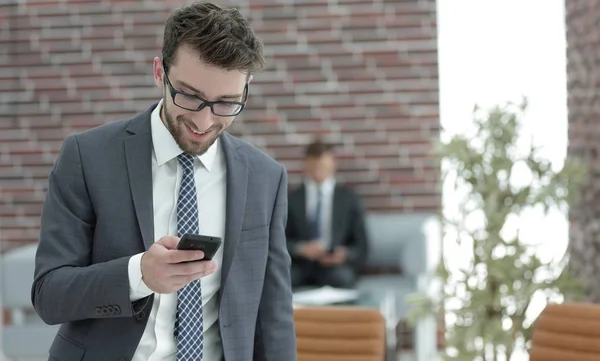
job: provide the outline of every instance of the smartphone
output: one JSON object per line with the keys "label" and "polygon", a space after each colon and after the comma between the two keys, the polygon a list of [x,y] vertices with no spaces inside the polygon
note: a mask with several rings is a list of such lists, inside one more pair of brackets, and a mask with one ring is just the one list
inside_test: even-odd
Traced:
{"label": "smartphone", "polygon": [[194,234],[186,234],[181,237],[177,247],[178,250],[192,250],[196,251],[199,250],[204,252],[204,256],[203,260],[212,260],[221,245],[222,241],[220,237],[200,235]]}

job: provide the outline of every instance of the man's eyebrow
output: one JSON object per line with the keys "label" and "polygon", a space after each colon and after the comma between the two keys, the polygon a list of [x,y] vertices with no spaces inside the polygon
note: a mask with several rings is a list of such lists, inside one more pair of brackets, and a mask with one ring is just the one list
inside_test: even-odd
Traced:
{"label": "man's eyebrow", "polygon": [[[185,87],[188,88],[194,92],[199,96],[206,99],[207,97],[205,93],[200,90],[197,89],[183,81],[177,80],[176,82]],[[222,95],[217,97],[216,99],[219,100],[230,100],[228,99],[234,100],[242,98],[242,94],[233,94],[231,95]]]}

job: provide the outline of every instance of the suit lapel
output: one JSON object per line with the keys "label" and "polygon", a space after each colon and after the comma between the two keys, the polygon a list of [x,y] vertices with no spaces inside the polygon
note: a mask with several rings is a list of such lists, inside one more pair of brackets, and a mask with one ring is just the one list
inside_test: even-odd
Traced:
{"label": "suit lapel", "polygon": [[152,180],[152,168],[151,164],[152,150],[152,143],[150,117],[152,111],[156,105],[132,120],[127,128],[127,132],[130,134],[124,141],[124,145],[130,188],[137,218],[146,250],[154,243]]}
{"label": "suit lapel", "polygon": [[227,180],[226,190],[227,194],[226,199],[226,224],[223,255],[223,261],[221,273],[221,291],[225,287],[239,241],[246,202],[248,179],[248,170],[247,161],[245,155],[238,151],[235,139],[227,133],[223,133],[221,137],[226,163]]}

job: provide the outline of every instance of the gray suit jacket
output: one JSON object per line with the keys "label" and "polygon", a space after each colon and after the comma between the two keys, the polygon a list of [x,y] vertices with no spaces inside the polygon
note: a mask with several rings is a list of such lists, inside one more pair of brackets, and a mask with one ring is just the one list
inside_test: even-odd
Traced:
{"label": "gray suit jacket", "polygon": [[[128,262],[130,257],[147,249],[154,242],[151,160],[152,148],[150,116],[154,106],[131,120],[115,122],[68,137],[50,174],[48,191],[42,214],[40,239],[36,257],[35,274],[32,289],[32,303],[40,316],[47,324],[62,324],[49,352],[50,360],[69,361],[130,361],[141,338],[153,303],[153,296],[131,303],[129,297]],[[286,247],[285,228],[287,217],[287,175],[284,167],[256,148],[224,132],[221,138],[226,160],[227,178],[226,227],[219,310],[219,324],[226,361],[296,361],[296,347],[289,268],[291,261]]]}

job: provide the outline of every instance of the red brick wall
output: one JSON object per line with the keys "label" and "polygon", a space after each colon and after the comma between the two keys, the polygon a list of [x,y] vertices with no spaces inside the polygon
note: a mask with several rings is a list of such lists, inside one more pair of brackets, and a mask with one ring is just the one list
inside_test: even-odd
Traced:
{"label": "red brick wall", "polygon": [[600,184],[598,180],[600,170],[600,56],[600,2],[584,0],[566,0],[567,56],[569,128],[569,153],[583,158],[590,170],[589,182],[583,189],[583,197],[581,203],[570,209],[571,231],[571,263],[578,276],[590,281],[587,290],[588,299],[593,302],[600,302],[600,283],[596,282],[600,269],[600,251],[598,247],[600,236]]}
{"label": "red brick wall", "polygon": [[[249,16],[256,31],[265,43],[269,69],[256,77],[252,84],[249,108],[236,120],[231,132],[263,148],[287,166],[292,184],[298,182],[301,151],[310,134],[325,134],[340,145],[340,178],[357,188],[371,210],[418,211],[437,210],[441,204],[437,185],[439,173],[433,161],[427,157],[439,128],[438,79],[435,0],[373,0],[317,1],[246,0],[241,10]],[[47,175],[63,139],[69,134],[131,115],[148,107],[160,95],[152,80],[152,57],[159,55],[162,27],[170,6],[180,5],[179,1],[24,0],[17,5],[0,7],[0,118],[0,239],[7,245],[35,240]]]}

